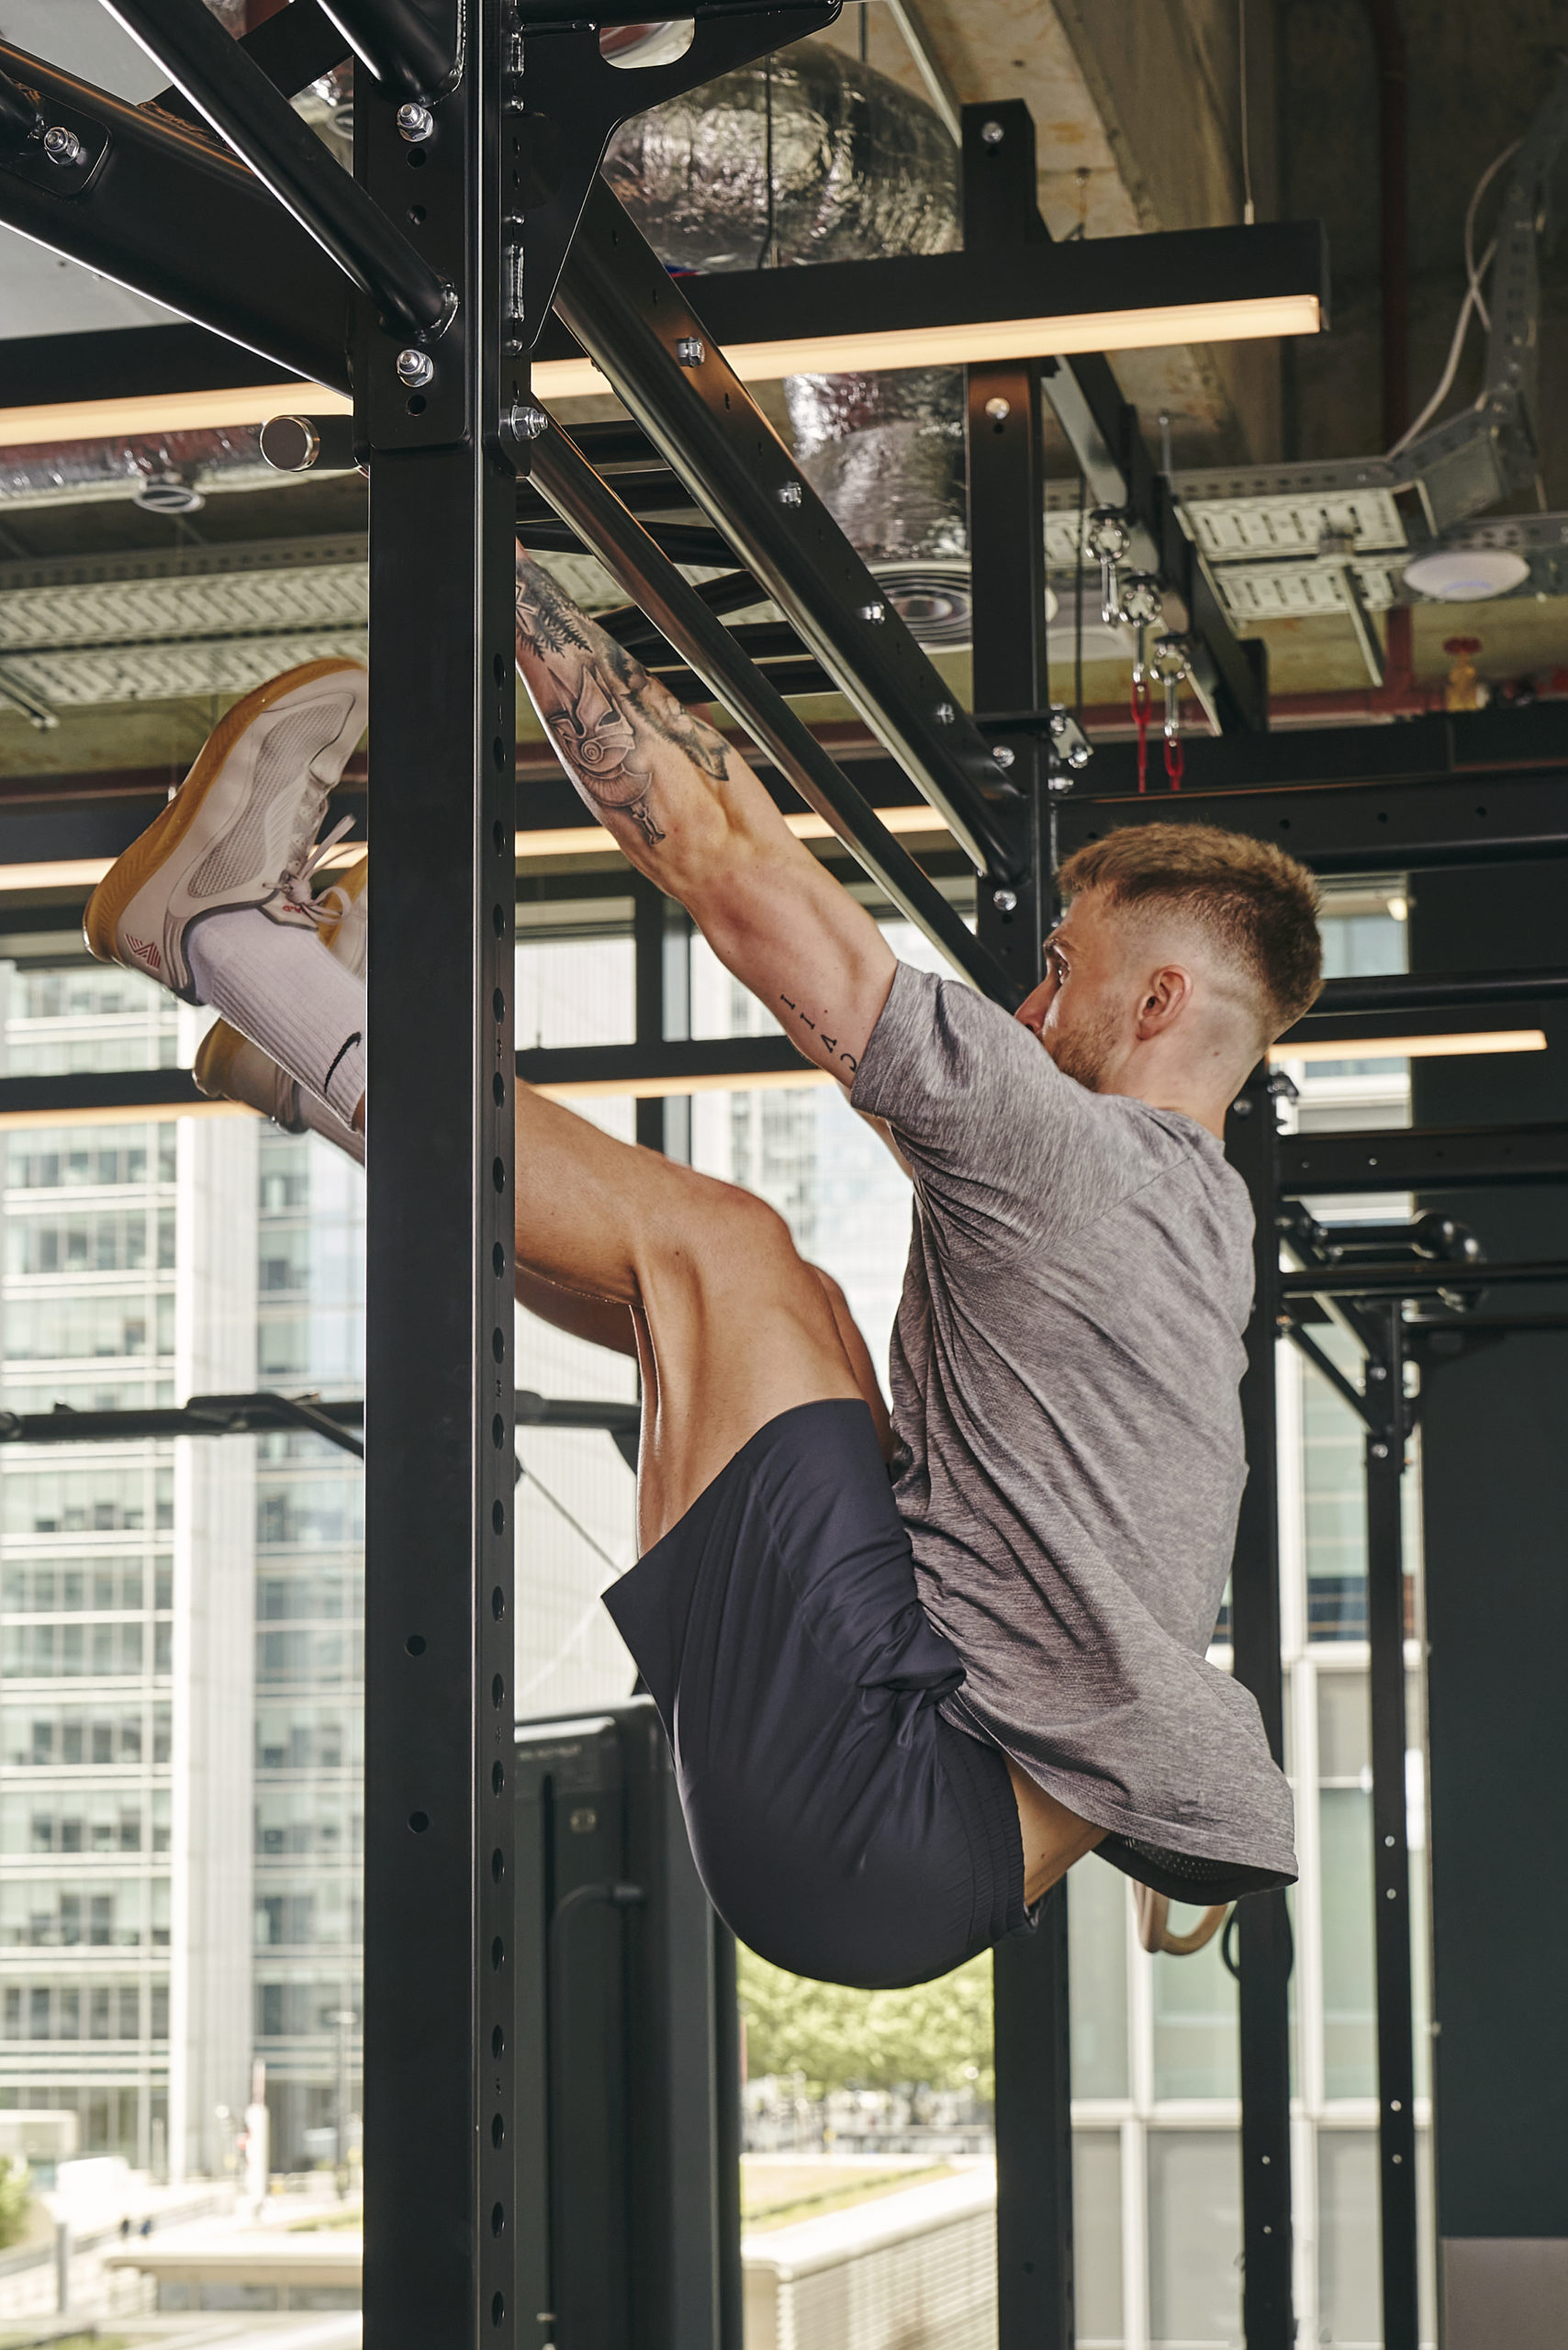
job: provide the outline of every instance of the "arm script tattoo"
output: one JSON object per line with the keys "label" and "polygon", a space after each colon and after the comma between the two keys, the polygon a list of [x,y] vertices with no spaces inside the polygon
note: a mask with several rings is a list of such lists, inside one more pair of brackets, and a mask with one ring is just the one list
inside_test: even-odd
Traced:
{"label": "arm script tattoo", "polygon": [[689,712],[625,650],[584,615],[520,545],[516,558],[516,631],[518,660],[559,756],[581,796],[599,815],[628,817],[650,848],[666,838],[654,810],[655,781],[650,755],[655,738],[678,747],[701,775],[717,783],[728,780],[728,746],[720,733]]}

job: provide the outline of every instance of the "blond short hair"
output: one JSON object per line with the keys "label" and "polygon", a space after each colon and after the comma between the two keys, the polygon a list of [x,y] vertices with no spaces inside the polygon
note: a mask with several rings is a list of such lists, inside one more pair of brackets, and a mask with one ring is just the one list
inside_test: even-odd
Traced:
{"label": "blond short hair", "polygon": [[1179,910],[1245,970],[1258,995],[1265,1042],[1271,1042],[1308,1011],[1322,988],[1322,946],[1317,922],[1320,891],[1309,869],[1271,845],[1212,824],[1161,822],[1120,827],[1076,850],[1061,866],[1057,878],[1064,901],[1100,889],[1113,904],[1132,908],[1164,904]]}

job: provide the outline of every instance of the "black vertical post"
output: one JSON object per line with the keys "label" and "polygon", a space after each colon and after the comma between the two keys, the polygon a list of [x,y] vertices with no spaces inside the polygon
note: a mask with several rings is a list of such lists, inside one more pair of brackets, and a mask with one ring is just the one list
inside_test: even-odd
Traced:
{"label": "black vertical post", "polygon": [[1367,1361],[1366,1390],[1370,1423],[1365,1447],[1368,1617],[1370,1639],[1383,2318],[1384,2350],[1419,2350],[1413,2002],[1406,1771],[1405,1576],[1403,1560],[1401,1494],[1406,1422],[1403,1306],[1396,1301],[1386,1310],[1384,1343]]}
{"label": "black vertical post", "polygon": [[[665,1022],[664,968],[666,899],[657,886],[640,874],[633,874],[634,1037],[639,1047],[657,1046],[663,1041]],[[635,1101],[635,1141],[663,1152],[666,1144],[666,1102],[661,1096]]]}
{"label": "black vertical post", "polygon": [[[1047,1897],[1036,1934],[999,1944],[993,1958],[996,2105],[999,2350],[1070,2350],[1074,2338],[1067,1885]],[[973,635],[973,690],[976,709],[1041,713],[1048,700],[1039,362],[1031,360],[967,369],[967,432]],[[1026,881],[1001,894],[981,879],[978,909],[980,935],[1025,992],[1040,980],[1048,879],[1042,822],[1047,747],[1037,725],[998,738],[999,755],[1021,797],[1005,813],[1023,847]],[[965,108],[963,161],[966,239],[979,245],[1024,241],[1036,213],[1034,129],[1025,106]]]}
{"label": "black vertical post", "polygon": [[371,193],[455,285],[461,304],[445,335],[422,346],[362,310],[356,330],[356,442],[370,464],[371,741],[375,777],[375,856],[369,981],[365,1984],[365,2333],[379,2350],[472,2350],[513,2340],[512,1755],[512,968],[515,792],[512,542],[516,469],[500,432],[528,379],[501,359],[503,193],[517,181],[498,0],[452,0],[462,11],[462,80],[431,103],[431,135],[410,143],[398,135],[395,101],[361,75],[355,168]]}
{"label": "black vertical post", "polygon": [[[1249,1079],[1226,1122],[1226,1155],[1247,1182],[1255,1214],[1255,1296],[1241,1394],[1248,1468],[1231,1571],[1234,1673],[1257,1698],[1272,1756],[1283,1763],[1283,1700],[1279,1569],[1275,1348],[1279,1325],[1278,1138],[1275,1102],[1265,1066]],[[1243,2321],[1247,2350],[1294,2350],[1291,2178],[1289,1993],[1292,1941],[1283,1891],[1251,1897],[1238,1908],[1243,2216]]]}

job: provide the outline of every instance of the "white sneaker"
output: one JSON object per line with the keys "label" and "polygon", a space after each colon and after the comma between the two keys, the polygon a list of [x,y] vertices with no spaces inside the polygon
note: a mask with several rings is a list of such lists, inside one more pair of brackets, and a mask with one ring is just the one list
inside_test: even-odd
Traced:
{"label": "white sneaker", "polygon": [[258,906],[282,923],[322,927],[321,913],[306,887],[319,850],[314,848],[325,805],[365,726],[369,678],[360,664],[336,657],[304,665],[274,679],[240,701],[215,730],[174,798],[100,881],[84,913],[84,935],[94,956],[152,976],[186,1002],[197,1002],[185,945],[192,924],[215,912]]}
{"label": "white sneaker", "polygon": [[[298,1084],[274,1060],[222,1019],[207,1032],[196,1053],[192,1073],[198,1091],[208,1098],[243,1102],[293,1135],[308,1131],[300,1112]],[[331,955],[357,976],[364,975],[366,961],[368,857],[363,856],[316,899],[318,934]]]}

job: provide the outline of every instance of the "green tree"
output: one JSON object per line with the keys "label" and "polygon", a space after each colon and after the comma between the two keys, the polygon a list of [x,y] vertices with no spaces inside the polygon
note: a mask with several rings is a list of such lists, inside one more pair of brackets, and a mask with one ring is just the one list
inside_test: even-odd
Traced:
{"label": "green tree", "polygon": [[740,2001],[746,2026],[748,2076],[803,2076],[811,2097],[845,2087],[890,2089],[924,2085],[933,2089],[971,2090],[985,2101],[993,2097],[991,1968],[989,1954],[982,1954],[936,1982],[904,1990],[864,1992],[793,1976],[743,1948],[739,1953]]}
{"label": "green tree", "polygon": [[30,2178],[27,2163],[0,2157],[0,2249],[11,2246],[19,2241],[26,2232],[30,2198]]}

